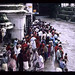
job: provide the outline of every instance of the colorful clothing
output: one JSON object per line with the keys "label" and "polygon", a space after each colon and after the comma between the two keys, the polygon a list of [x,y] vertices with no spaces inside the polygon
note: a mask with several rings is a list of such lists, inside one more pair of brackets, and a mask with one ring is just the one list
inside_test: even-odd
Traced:
{"label": "colorful clothing", "polygon": [[11,58],[9,62],[8,63],[8,67],[10,67],[14,70],[12,71],[16,71],[16,63],[15,59]]}
{"label": "colorful clothing", "polygon": [[51,45],[49,43],[48,50],[48,57],[50,57],[51,47]]}

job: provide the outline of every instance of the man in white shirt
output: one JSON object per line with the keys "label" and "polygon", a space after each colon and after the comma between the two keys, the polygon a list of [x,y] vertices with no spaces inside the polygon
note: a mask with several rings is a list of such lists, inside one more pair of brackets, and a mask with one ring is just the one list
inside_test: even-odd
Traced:
{"label": "man in white shirt", "polygon": [[20,49],[21,51],[20,45],[16,45],[15,50],[15,54],[17,58],[16,65],[17,63],[17,69],[18,67],[18,54],[20,53]]}
{"label": "man in white shirt", "polygon": [[46,41],[46,34],[44,30],[43,33],[41,37],[41,41],[43,40],[43,36],[45,41]]}
{"label": "man in white shirt", "polygon": [[59,63],[59,58],[61,58],[61,54],[59,50],[59,47],[56,53],[56,58]]}
{"label": "man in white shirt", "polygon": [[18,54],[19,54],[21,49],[20,46],[21,45],[17,45],[15,49],[16,58],[17,56],[18,58]]}
{"label": "man in white shirt", "polygon": [[32,49],[35,49],[36,47],[36,41],[35,43],[36,38],[32,35],[31,40]]}
{"label": "man in white shirt", "polygon": [[38,61],[39,65],[39,69],[38,67],[36,67],[36,71],[43,71],[44,67],[44,61],[43,57],[39,51]]}
{"label": "man in white shirt", "polygon": [[39,30],[37,26],[35,30],[37,33]]}
{"label": "man in white shirt", "polygon": [[3,25],[1,29],[2,33],[2,34],[3,39],[6,34],[6,30]]}
{"label": "man in white shirt", "polygon": [[41,41],[41,36],[43,33],[41,29],[38,33],[38,34],[40,38],[40,43]]}

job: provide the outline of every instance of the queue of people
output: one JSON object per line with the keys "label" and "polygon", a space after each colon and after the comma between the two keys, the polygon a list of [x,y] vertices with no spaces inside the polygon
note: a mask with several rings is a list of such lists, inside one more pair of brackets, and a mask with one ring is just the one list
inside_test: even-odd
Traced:
{"label": "queue of people", "polygon": [[[64,52],[62,47],[62,43],[61,42],[58,38],[60,34],[61,33],[57,33],[56,30],[57,29],[55,29],[50,25],[51,24],[44,21],[40,21],[42,20],[38,19],[34,21],[29,29],[30,34],[26,35],[25,36],[23,39],[24,40],[18,41],[20,40],[16,38],[14,41],[14,47],[13,49],[10,45],[10,42],[7,46],[6,49],[7,51],[3,56],[1,63],[2,65],[1,65],[3,70],[8,71],[17,71],[17,68],[19,68],[19,71],[29,71],[27,70],[31,67],[33,67],[33,71],[44,71],[44,64],[55,52],[55,57],[59,64],[59,68],[63,69],[62,70],[63,73],[65,66],[66,68],[66,65],[68,58],[66,53],[64,57],[63,56]],[[64,68],[62,65],[63,65],[63,62],[65,62],[64,64]],[[6,64],[8,65],[3,65],[5,64]],[[30,63],[32,62],[33,64]]]}

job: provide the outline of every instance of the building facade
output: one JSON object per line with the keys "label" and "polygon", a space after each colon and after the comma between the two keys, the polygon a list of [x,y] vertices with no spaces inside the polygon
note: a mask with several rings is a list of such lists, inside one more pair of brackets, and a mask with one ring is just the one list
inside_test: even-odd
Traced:
{"label": "building facade", "polygon": [[[19,38],[17,39],[22,40],[24,36],[24,31],[25,29],[27,34],[28,33],[29,23],[26,21],[29,20],[28,18],[30,18],[30,21],[32,19],[31,16],[31,12],[29,12],[23,9],[26,7],[23,5],[0,5],[0,14],[2,14],[2,13],[7,15],[7,17],[12,24],[13,26],[13,28],[9,30],[11,34],[11,37],[14,38]],[[28,16],[30,15],[30,17],[27,17]],[[5,8],[6,8],[6,9],[5,10]]]}

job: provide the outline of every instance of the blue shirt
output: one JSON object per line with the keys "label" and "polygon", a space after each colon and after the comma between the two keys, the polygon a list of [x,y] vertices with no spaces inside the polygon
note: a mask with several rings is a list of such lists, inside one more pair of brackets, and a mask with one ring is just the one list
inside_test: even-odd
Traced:
{"label": "blue shirt", "polygon": [[65,63],[62,61],[58,61],[60,62],[59,67],[63,69],[66,67]]}

